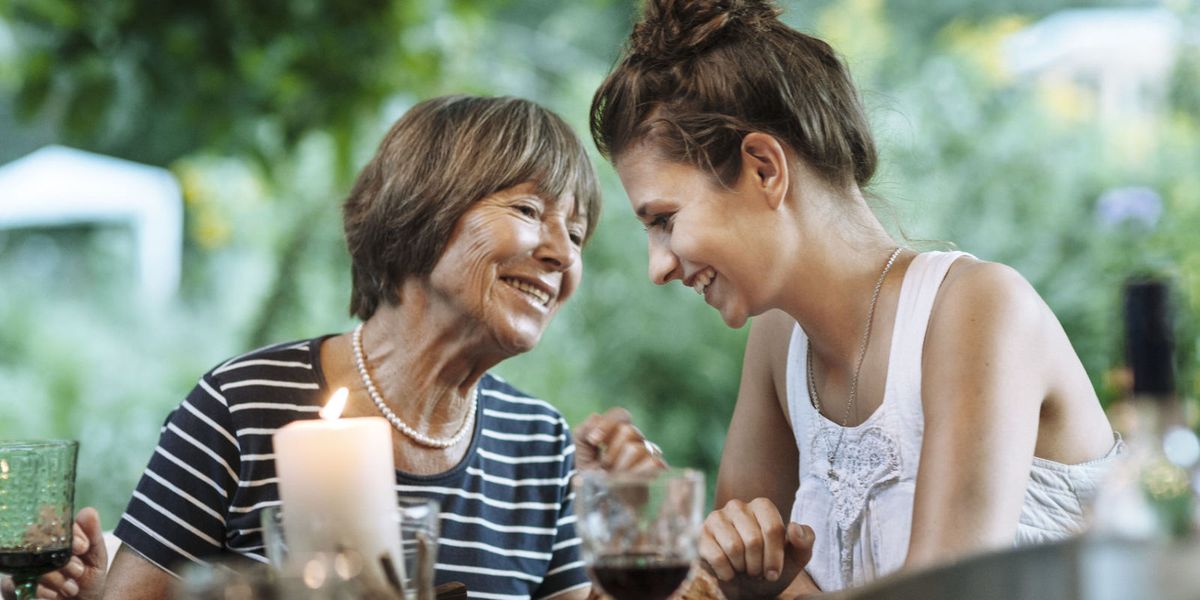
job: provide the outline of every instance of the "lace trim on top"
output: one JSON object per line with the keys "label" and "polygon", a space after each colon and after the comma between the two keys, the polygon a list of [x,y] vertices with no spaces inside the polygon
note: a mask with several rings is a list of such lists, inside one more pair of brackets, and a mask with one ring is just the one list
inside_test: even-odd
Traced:
{"label": "lace trim on top", "polygon": [[831,465],[823,443],[834,434],[832,427],[822,424],[813,438],[812,449],[812,473],[825,484],[833,499],[835,519],[840,529],[849,529],[861,516],[870,492],[877,486],[899,479],[901,472],[900,450],[897,443],[885,430],[878,426],[867,429],[855,440],[846,440]]}
{"label": "lace trim on top", "polygon": [[850,580],[852,567],[851,553],[855,543],[854,537],[861,531],[859,526],[872,491],[876,488],[899,480],[902,474],[900,450],[896,440],[880,426],[869,427],[856,436],[849,432],[841,432],[857,439],[846,439],[831,463],[826,449],[837,434],[834,427],[818,417],[819,424],[811,443],[812,472],[825,486],[832,499],[833,516],[840,537],[841,563],[844,578]]}

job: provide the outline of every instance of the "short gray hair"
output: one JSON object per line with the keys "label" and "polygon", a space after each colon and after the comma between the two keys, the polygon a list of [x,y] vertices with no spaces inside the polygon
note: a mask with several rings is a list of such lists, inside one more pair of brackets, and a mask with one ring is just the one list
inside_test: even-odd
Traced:
{"label": "short gray hair", "polygon": [[599,219],[600,195],[594,170],[581,141],[560,117],[531,101],[508,97],[479,97],[458,95],[434,98],[417,104],[397,121],[388,132],[370,163],[361,171],[343,206],[344,231],[352,265],[351,315],[367,320],[383,302],[399,303],[398,288],[408,277],[429,275],[443,251],[457,220],[477,201],[493,193],[527,182],[535,183],[538,194],[554,199],[572,193],[578,214],[587,218],[584,241],[589,240]]}

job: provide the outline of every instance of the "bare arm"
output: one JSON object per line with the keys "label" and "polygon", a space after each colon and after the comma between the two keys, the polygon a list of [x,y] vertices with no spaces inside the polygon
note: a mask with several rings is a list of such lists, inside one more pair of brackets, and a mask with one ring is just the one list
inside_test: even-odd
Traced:
{"label": "bare arm", "polygon": [[108,600],[146,600],[166,598],[172,585],[174,577],[127,546],[122,545],[114,559],[108,574],[103,599]]}
{"label": "bare arm", "polygon": [[594,588],[589,586],[584,588],[566,591],[547,597],[547,600],[600,600],[604,597]]}
{"label": "bare arm", "polygon": [[785,393],[786,353],[794,321],[782,311],[773,311],[753,319],[746,349],[737,401],[723,450],[716,489],[715,506],[720,507],[732,500],[750,501],[756,498],[768,498],[782,514],[790,511],[797,485],[799,457],[787,415],[784,411]]}
{"label": "bare arm", "polygon": [[925,430],[916,485],[911,538],[906,566],[926,566],[974,552],[1012,546],[1036,443],[1040,407],[1048,389],[1050,361],[1043,336],[1055,319],[1030,285],[1012,269],[995,263],[959,262],[949,274],[936,303],[926,338],[922,385]]}
{"label": "bare arm", "polygon": [[716,494],[716,508],[706,520],[699,548],[704,563],[718,579],[722,591],[728,598],[775,597],[793,582],[795,590],[816,591],[816,587],[801,570],[811,556],[813,533],[810,528],[786,521],[798,483],[798,455],[785,406],[787,348],[795,323],[787,314],[775,310],[756,318],[752,325],[745,356],[739,395],[723,452]]}

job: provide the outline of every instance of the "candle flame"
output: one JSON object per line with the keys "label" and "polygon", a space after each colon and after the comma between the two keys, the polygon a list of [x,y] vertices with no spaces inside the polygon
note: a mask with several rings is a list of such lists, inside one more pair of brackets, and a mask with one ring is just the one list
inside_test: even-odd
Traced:
{"label": "candle flame", "polygon": [[336,390],[319,413],[321,418],[327,420],[334,420],[339,418],[343,411],[348,397],[348,388],[342,387]]}

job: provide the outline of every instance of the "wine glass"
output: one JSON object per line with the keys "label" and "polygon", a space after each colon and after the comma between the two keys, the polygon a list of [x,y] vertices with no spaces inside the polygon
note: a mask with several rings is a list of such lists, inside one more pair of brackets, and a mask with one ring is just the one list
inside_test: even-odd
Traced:
{"label": "wine glass", "polygon": [[78,442],[69,440],[20,440],[14,441],[0,441],[0,571],[13,575],[17,600],[35,598],[38,576],[62,567],[70,560],[73,535],[73,509],[75,474]]}
{"label": "wine glass", "polygon": [[582,541],[582,550],[591,578],[603,591],[617,600],[665,600],[679,589],[687,579],[695,562],[704,502],[704,478],[702,473],[688,469],[676,469],[647,474],[619,474],[591,471],[581,473],[575,479],[577,526]]}

